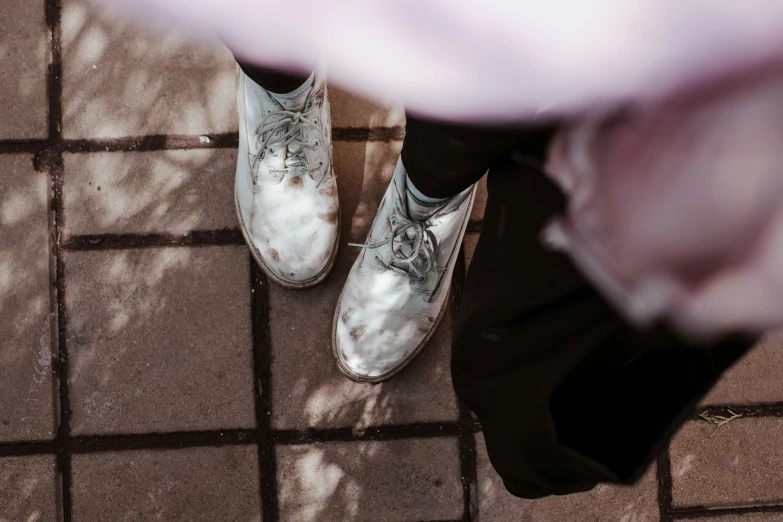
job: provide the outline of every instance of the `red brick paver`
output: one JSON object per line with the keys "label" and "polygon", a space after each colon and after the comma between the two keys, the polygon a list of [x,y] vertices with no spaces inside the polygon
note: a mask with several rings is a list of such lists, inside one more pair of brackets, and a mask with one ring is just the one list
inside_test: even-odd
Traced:
{"label": "red brick paver", "polygon": [[0,459],[0,521],[25,521],[47,522],[56,520],[57,510],[56,493],[55,458],[50,455],[41,455],[22,457],[6,457]]}
{"label": "red brick paver", "polygon": [[0,46],[2,61],[0,72],[0,140],[45,138],[48,130],[47,69],[50,59],[49,37],[44,8],[44,2],[22,2],[10,0],[1,0],[0,6]]}
{"label": "red brick paver", "polygon": [[278,481],[280,490],[281,522],[358,521],[382,520],[390,522],[401,522],[415,520],[458,520],[462,513],[462,490],[459,478],[459,463],[457,441],[454,437],[433,439],[413,439],[382,442],[350,442],[319,444],[302,446],[285,446],[278,448]]}
{"label": "red brick paver", "polygon": [[107,520],[191,522],[195,520],[261,522],[261,511],[255,446],[236,446],[231,447],[175,449],[171,450],[139,450],[95,453],[75,456],[73,460],[73,519],[82,522],[102,522]]}
{"label": "red brick paver", "polygon": [[31,156],[19,154],[0,155],[0,309],[2,316],[0,323],[0,422],[0,441],[32,439],[50,439],[53,435],[54,420],[52,408],[52,325],[50,310],[48,238],[47,177],[34,171]]}

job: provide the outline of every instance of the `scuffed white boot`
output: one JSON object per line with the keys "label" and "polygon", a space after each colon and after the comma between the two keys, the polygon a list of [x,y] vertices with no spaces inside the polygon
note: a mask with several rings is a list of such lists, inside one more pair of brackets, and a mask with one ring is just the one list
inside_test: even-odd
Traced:
{"label": "scuffed white boot", "polygon": [[286,287],[302,289],[311,287],[324,280],[335,263],[340,231],[340,210],[336,180],[332,165],[331,121],[324,68],[317,69],[312,77],[296,96],[272,94],[255,83],[238,68],[239,145],[235,183],[235,199],[241,229],[255,259],[271,280]]}
{"label": "scuffed white boot", "polygon": [[445,310],[453,271],[475,197],[475,185],[434,207],[418,201],[407,188],[407,174],[400,158],[365,244],[352,268],[338,302],[333,325],[333,351],[339,367],[350,378],[357,381],[375,383],[385,380],[397,373],[419,353],[434,332]]}

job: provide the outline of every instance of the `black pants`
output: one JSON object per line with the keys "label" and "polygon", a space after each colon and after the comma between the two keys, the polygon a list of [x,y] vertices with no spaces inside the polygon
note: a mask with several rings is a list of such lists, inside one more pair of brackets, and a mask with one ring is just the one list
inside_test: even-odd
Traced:
{"label": "black pants", "polygon": [[[554,128],[483,128],[435,122],[409,115],[401,158],[415,186],[429,197],[448,197],[472,185],[488,170],[488,200],[480,237],[467,278],[453,337],[452,376],[457,396],[474,411],[481,422],[490,460],[512,494],[527,498],[584,491],[603,481],[629,483],[639,478],[722,372],[750,348],[755,339],[727,338],[702,346],[688,344],[662,326],[644,331],[635,330],[625,323],[564,256],[544,249],[537,238],[548,217],[563,211],[564,197],[541,171],[543,155]],[[264,86],[284,84],[285,77],[263,69],[256,77]],[[287,90],[294,90],[305,78],[288,77]]]}

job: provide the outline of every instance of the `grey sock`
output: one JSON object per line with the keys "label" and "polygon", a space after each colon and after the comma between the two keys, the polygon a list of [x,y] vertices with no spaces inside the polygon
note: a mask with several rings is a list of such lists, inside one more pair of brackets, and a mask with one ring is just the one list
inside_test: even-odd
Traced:
{"label": "grey sock", "polygon": [[408,189],[417,200],[422,203],[426,204],[430,204],[441,203],[451,198],[433,198],[425,195],[418,189],[415,186],[406,173],[406,184]]}
{"label": "grey sock", "polygon": [[425,221],[433,215],[444,206],[452,198],[433,198],[425,195],[420,192],[406,175],[406,186],[407,184],[406,197],[409,217],[416,221]]}

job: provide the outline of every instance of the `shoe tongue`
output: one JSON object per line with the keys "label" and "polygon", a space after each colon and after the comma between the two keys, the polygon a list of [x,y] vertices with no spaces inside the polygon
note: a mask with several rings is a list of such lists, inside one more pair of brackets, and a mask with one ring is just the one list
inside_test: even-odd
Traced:
{"label": "shoe tongue", "polygon": [[289,95],[283,95],[272,93],[270,93],[273,98],[280,103],[283,109],[295,112],[301,112],[304,108],[311,90],[307,88],[304,92],[293,97],[289,97]]}
{"label": "shoe tongue", "polygon": [[445,206],[448,201],[448,198],[438,202],[432,203],[425,203],[416,198],[410,191],[406,189],[406,196],[408,212],[408,217],[415,221],[425,221]]}
{"label": "shoe tongue", "polygon": [[301,112],[305,107],[308,98],[314,84],[314,72],[300,87],[288,93],[280,94],[269,92],[269,93],[274,99],[280,103],[283,109],[295,112]]}

